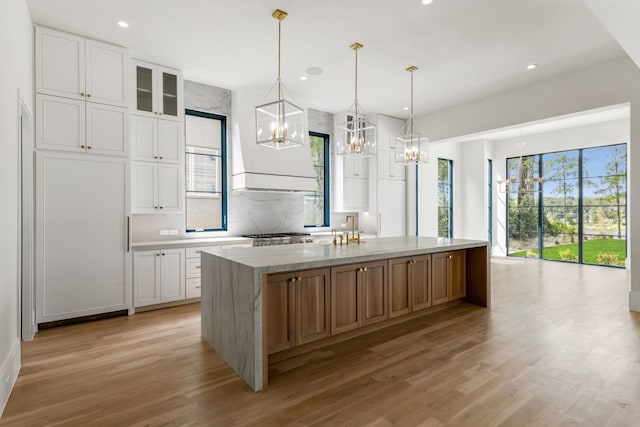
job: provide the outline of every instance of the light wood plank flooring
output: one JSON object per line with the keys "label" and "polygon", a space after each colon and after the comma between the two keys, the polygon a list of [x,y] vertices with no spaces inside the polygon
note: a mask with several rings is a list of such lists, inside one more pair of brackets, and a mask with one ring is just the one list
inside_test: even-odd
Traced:
{"label": "light wood plank flooring", "polygon": [[549,262],[495,258],[493,264],[493,310],[464,304],[270,366],[270,388],[254,394],[200,337],[198,304],[42,331],[34,341],[23,344],[23,367],[0,423],[4,426],[144,426],[321,425],[416,426],[553,425],[640,426],[640,314],[627,311],[627,272],[623,270]]}

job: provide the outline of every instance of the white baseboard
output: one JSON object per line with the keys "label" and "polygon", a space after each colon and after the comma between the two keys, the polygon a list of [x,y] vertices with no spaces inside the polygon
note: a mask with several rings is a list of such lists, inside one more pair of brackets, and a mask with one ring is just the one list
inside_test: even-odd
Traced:
{"label": "white baseboard", "polygon": [[1,417],[13,388],[17,379],[20,368],[20,340],[16,339],[10,352],[0,365],[0,417]]}
{"label": "white baseboard", "polygon": [[632,311],[640,312],[640,291],[630,290],[629,291],[629,310]]}

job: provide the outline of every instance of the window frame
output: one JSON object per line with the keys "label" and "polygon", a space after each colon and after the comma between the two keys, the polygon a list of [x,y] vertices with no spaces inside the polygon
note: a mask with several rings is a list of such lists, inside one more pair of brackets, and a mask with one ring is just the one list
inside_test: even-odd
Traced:
{"label": "window frame", "polygon": [[[449,159],[442,158],[438,158],[438,163],[437,167],[439,168],[440,161],[447,162],[448,167],[447,182],[444,184],[449,188],[448,207],[446,207],[448,214],[448,236],[440,236],[439,229],[439,225],[438,223],[437,231],[438,237],[449,238],[453,238],[453,193],[454,189],[453,182],[453,160]],[[439,218],[440,209],[446,209],[438,205],[438,214],[437,218]],[[438,202],[439,204],[439,197],[437,197]],[[438,187],[440,186],[440,183],[438,182]],[[439,192],[439,187],[436,192]]]}
{"label": "window frame", "polygon": [[[323,182],[324,186],[323,191],[323,224],[304,224],[304,228],[315,228],[330,227],[330,148],[330,135],[324,133],[309,131],[309,136],[323,138],[324,142],[323,151],[323,170],[324,176]],[[311,193],[305,193],[304,198],[309,194],[318,194],[315,192]]]}
{"label": "window frame", "polygon": [[[185,124],[184,128],[185,138],[185,144],[184,148],[185,154],[184,168],[185,180],[184,186],[185,190],[185,229],[187,233],[196,233],[218,231],[228,231],[228,221],[227,217],[228,203],[228,196],[227,161],[227,117],[222,115],[190,109],[185,109]],[[221,224],[219,228],[191,229],[187,227],[188,212],[187,207],[187,170],[186,172],[187,155],[193,153],[187,153],[186,128],[186,117],[187,115],[221,121],[220,122],[221,131],[220,170],[221,191],[214,193],[209,193],[214,198],[221,197]]]}

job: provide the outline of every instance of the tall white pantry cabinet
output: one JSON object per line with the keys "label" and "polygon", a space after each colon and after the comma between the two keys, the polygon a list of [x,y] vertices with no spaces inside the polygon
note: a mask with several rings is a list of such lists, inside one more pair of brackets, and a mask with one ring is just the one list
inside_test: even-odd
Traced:
{"label": "tall white pantry cabinet", "polygon": [[129,140],[128,81],[129,63],[127,49],[38,26],[35,30],[36,144],[36,201],[36,323],[42,323],[127,309],[131,308],[131,258],[129,253]]}

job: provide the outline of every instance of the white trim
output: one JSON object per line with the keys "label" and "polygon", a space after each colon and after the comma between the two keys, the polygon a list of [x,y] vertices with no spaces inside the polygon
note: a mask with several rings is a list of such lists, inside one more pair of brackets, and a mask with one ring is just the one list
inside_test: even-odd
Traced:
{"label": "white trim", "polygon": [[12,390],[17,379],[20,368],[20,340],[16,338],[10,352],[0,366],[0,416],[1,416],[5,408]]}
{"label": "white trim", "polygon": [[630,289],[629,292],[629,310],[631,311],[640,312],[640,291]]}

